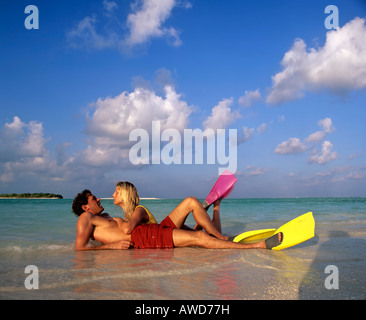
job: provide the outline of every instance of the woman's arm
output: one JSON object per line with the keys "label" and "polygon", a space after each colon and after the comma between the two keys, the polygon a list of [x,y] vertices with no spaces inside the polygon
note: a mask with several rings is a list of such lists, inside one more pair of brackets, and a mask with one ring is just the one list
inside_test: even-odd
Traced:
{"label": "woman's arm", "polygon": [[128,235],[131,234],[135,227],[141,223],[146,222],[148,219],[148,215],[143,207],[137,207],[134,211],[130,220],[126,221],[120,218],[112,218],[116,221],[119,228],[122,232]]}

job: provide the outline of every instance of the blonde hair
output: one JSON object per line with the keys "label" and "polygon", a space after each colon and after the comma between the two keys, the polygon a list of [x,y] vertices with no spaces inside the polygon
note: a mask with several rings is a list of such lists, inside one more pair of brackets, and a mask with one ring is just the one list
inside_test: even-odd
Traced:
{"label": "blonde hair", "polygon": [[140,200],[139,197],[137,190],[133,184],[129,182],[125,181],[121,181],[115,184],[117,185],[115,186],[119,187],[119,195],[123,201],[123,208],[125,215],[125,220],[129,221],[131,218],[134,211]]}

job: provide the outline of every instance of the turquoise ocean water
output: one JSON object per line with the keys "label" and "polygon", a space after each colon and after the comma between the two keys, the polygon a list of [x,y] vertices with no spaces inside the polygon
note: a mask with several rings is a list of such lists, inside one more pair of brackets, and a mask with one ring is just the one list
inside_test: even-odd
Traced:
{"label": "turquoise ocean water", "polygon": [[[366,198],[303,198],[297,199],[225,199],[221,206],[221,221],[224,234],[231,235],[250,230],[278,227],[301,214],[312,211],[316,222],[316,236],[304,243],[282,251],[256,250],[220,250],[197,248],[184,248],[164,250],[131,250],[76,252],[74,248],[77,218],[71,212],[71,199],[54,200],[48,199],[0,199],[0,299],[366,299]],[[159,221],[169,214],[181,200],[142,200]],[[39,289],[28,290],[25,286],[25,281],[28,275],[24,270],[29,264],[38,267]],[[116,217],[122,217],[122,211],[113,205],[113,200],[105,199],[102,203],[106,211]],[[186,222],[193,227],[195,221],[191,219]],[[333,266],[331,271],[326,271],[327,266]],[[329,283],[336,288],[329,290]]]}

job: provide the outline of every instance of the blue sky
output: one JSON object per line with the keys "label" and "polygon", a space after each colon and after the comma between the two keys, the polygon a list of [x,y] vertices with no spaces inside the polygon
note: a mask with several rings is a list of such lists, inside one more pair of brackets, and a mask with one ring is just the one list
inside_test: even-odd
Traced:
{"label": "blue sky", "polygon": [[[144,129],[151,136],[152,121],[160,121],[163,129],[175,129],[183,135],[184,129],[237,129],[237,175],[238,181],[232,197],[366,196],[366,116],[366,2],[359,0],[338,1],[302,0],[249,1],[147,0],[93,0],[84,1],[7,1],[1,5],[0,96],[0,192],[52,192],[71,197],[84,188],[90,188],[98,196],[109,197],[113,193],[115,181],[126,180],[135,183],[142,197],[180,198],[192,195],[203,198],[207,195],[218,175],[219,164],[158,164],[132,165],[128,155],[133,143],[129,141],[129,133],[136,128]],[[38,7],[39,29],[26,29],[24,22],[29,15],[23,11],[30,3]],[[326,29],[325,20],[331,13],[323,12],[329,4],[338,7],[339,25],[337,30]]]}

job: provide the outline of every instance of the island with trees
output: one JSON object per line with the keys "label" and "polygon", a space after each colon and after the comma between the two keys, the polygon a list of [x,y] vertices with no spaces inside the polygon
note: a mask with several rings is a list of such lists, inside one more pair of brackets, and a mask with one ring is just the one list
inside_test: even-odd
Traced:
{"label": "island with trees", "polygon": [[15,194],[17,193],[13,193],[9,194],[0,194],[0,198],[6,198],[25,199],[63,199],[63,196],[59,194],[49,193],[23,193]]}

